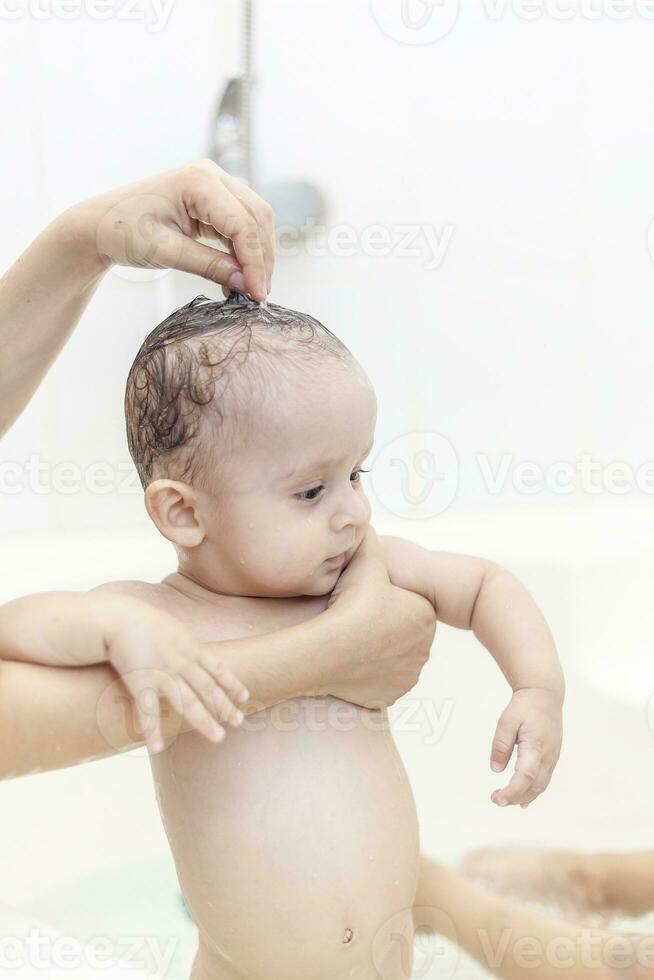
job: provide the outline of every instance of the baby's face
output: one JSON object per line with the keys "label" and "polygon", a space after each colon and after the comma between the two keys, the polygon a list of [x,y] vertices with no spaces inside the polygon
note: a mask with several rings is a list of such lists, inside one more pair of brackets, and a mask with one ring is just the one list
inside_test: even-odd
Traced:
{"label": "baby's face", "polygon": [[301,366],[286,368],[277,393],[271,393],[241,427],[226,465],[216,476],[216,491],[199,493],[199,504],[206,536],[201,546],[204,577],[210,570],[212,589],[233,594],[267,596],[323,595],[330,592],[362,538],[370,518],[370,507],[359,472],[372,449],[376,416],[376,397],[368,378],[358,364],[326,357],[319,372],[312,371],[308,382]]}

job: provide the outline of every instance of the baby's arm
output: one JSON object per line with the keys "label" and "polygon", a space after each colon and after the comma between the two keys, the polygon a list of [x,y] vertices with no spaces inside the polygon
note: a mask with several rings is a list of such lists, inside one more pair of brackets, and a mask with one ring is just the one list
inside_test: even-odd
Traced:
{"label": "baby's arm", "polygon": [[247,699],[247,692],[239,680],[220,663],[214,647],[200,643],[181,622],[167,613],[131,596],[109,592],[76,593],[59,592],[38,594],[15,600],[0,608],[0,659],[37,663],[47,666],[83,666],[108,662],[116,669],[134,700],[138,723],[151,750],[158,751],[164,746],[161,727],[161,700],[165,699],[191,726],[213,741],[220,741],[226,732],[216,719],[237,725],[243,718],[235,703]]}
{"label": "baby's arm", "polygon": [[525,807],[547,787],[560,753],[564,681],[551,631],[533,598],[511,573],[493,562],[474,557],[431,551],[404,539],[386,536],[380,538],[393,584],[420,593],[433,604],[438,619],[451,626],[471,630],[492,655],[513,689],[513,695],[497,726],[492,748],[491,765],[494,771],[504,771],[517,745],[516,769],[507,787],[493,793],[492,800],[499,805],[519,803]]}

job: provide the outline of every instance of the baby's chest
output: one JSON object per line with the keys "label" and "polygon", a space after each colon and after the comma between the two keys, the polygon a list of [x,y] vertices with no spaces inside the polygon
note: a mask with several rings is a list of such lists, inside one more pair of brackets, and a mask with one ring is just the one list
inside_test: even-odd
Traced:
{"label": "baby's chest", "polygon": [[217,642],[250,637],[274,632],[307,621],[324,610],[325,602],[317,603],[314,597],[300,597],[289,600],[271,600],[259,598],[239,597],[235,600],[227,596],[224,602],[216,606],[203,603],[193,602],[177,609],[175,613],[202,642]]}
{"label": "baby's chest", "polygon": [[248,840],[256,850],[261,844],[293,854],[301,842],[308,854],[336,836],[358,853],[362,841],[378,837],[380,817],[389,821],[388,838],[415,824],[415,810],[409,785],[390,733],[385,711],[368,711],[330,697],[292,699],[250,715],[238,729],[229,731],[225,742],[215,746],[196,733],[183,734],[164,753],[152,759],[159,800],[171,842],[185,852],[188,838],[196,850],[206,841],[205,859],[210,862],[218,834],[225,853],[241,853]]}

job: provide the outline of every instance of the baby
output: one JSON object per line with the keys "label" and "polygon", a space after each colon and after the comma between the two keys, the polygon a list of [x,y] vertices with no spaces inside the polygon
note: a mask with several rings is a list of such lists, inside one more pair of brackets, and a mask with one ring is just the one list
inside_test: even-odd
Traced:
{"label": "baby", "polygon": [[[192,980],[404,980],[410,976],[413,909],[419,874],[419,834],[412,792],[381,708],[362,708],[331,697],[300,697],[243,717],[237,706],[245,692],[212,661],[170,656],[138,641],[138,631],[128,643],[106,639],[101,648],[138,699],[147,687],[155,695],[141,709],[159,803],[184,896],[200,935]],[[148,515],[177,551],[178,570],[159,583],[109,583],[93,593],[111,603],[114,592],[133,596],[182,622],[203,642],[270,632],[312,618],[325,609],[338,578],[368,534],[371,510],[361,477],[374,440],[377,401],[369,379],[344,344],[314,318],[274,305],[262,306],[235,292],[224,303],[199,298],[171,315],[147,337],[129,374],[126,396],[128,442],[143,485]],[[445,624],[472,630],[494,657],[514,691],[497,727],[492,756],[493,769],[504,770],[517,744],[518,762],[509,786],[492,794],[496,803],[529,802],[546,787],[560,751],[563,684],[552,636],[532,598],[507,571],[483,559],[430,551],[399,537],[380,537],[391,583],[425,596]],[[191,728],[164,747],[159,727],[159,701],[176,699]],[[233,724],[226,740],[219,720]]]}

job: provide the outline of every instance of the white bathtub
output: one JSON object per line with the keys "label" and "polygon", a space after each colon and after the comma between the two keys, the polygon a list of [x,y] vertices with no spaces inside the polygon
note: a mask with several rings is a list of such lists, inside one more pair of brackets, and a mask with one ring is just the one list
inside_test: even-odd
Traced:
{"label": "white bathtub", "polygon": [[[652,638],[654,581],[654,522],[646,510],[623,506],[612,509],[539,508],[450,511],[434,521],[394,522],[379,516],[374,523],[379,530],[411,537],[431,547],[481,554],[504,563],[518,574],[536,597],[553,627],[568,678],[565,750],[548,794],[528,810],[494,808],[488,796],[499,780],[488,769],[488,753],[495,722],[507,699],[507,687],[491,660],[469,635],[440,626],[431,663],[425,669],[418,688],[393,710],[397,740],[414,787],[425,849],[451,862],[465,849],[488,843],[528,843],[581,848],[651,848],[654,781],[648,777],[654,755]],[[81,942],[104,935],[116,943],[134,935],[151,937],[162,950],[174,942],[176,951],[165,976],[173,980],[187,976],[195,932],[183,908],[154,797],[147,760],[139,751],[56,773],[38,775],[0,784],[0,929],[5,936],[34,918]],[[1,544],[0,599],[52,588],[84,589],[114,578],[159,579],[172,568],[172,549],[146,526],[83,532],[5,536]],[[462,962],[456,976],[478,975]],[[90,967],[78,975],[96,975]],[[105,969],[97,976],[114,976]]]}

